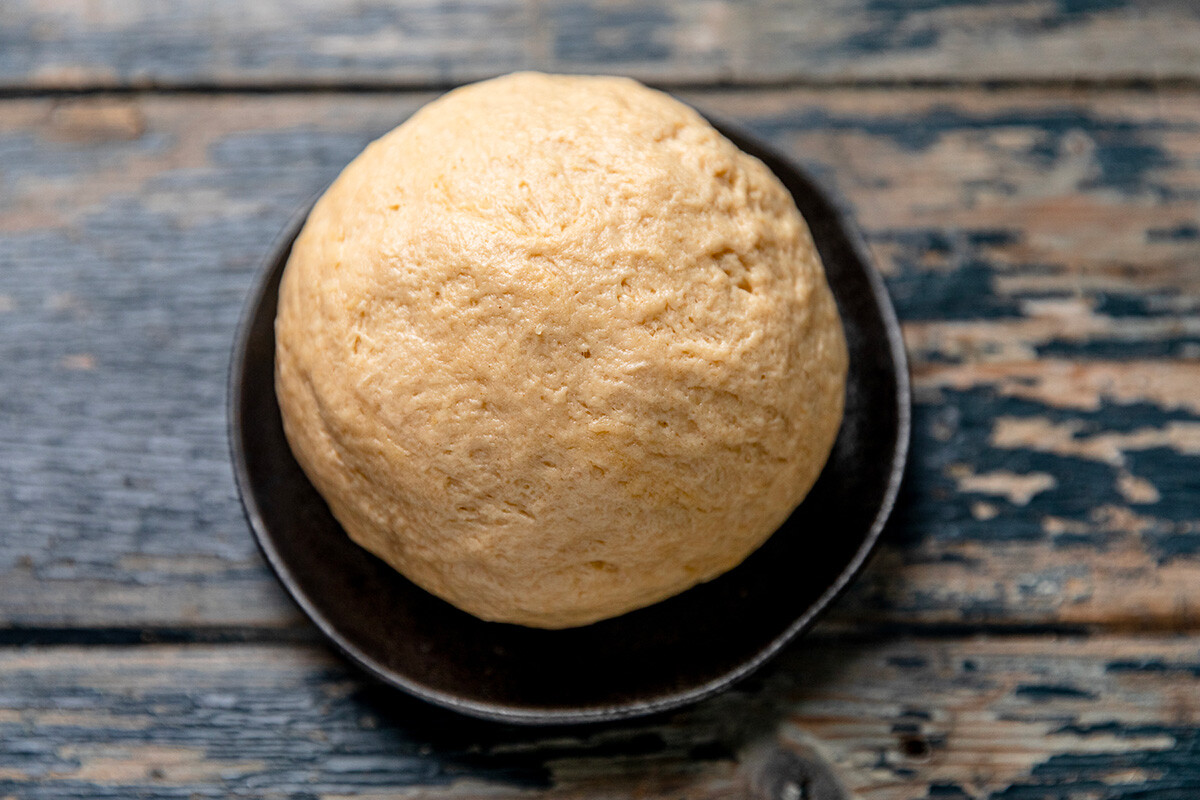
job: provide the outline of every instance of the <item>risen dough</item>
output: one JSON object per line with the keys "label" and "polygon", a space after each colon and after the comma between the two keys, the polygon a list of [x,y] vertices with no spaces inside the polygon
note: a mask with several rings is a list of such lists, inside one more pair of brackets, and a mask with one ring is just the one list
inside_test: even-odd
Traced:
{"label": "risen dough", "polygon": [[426,589],[480,618],[550,628],[581,625],[654,603],[735,567],[776,529],[811,488],[831,449],[842,414],[847,357],[841,324],[807,228],[786,190],[761,162],[740,152],[692,110],[669,97],[626,79],[518,74],[458,89],[425,107],[356,158],[317,203],[293,249],[283,281],[277,322],[277,389],[288,438],[298,460],[350,537]]}

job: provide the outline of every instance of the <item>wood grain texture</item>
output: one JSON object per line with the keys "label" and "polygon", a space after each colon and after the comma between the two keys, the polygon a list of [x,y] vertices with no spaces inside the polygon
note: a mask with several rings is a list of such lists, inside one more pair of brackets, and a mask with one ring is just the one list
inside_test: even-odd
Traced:
{"label": "wood grain texture", "polygon": [[1125,80],[1194,79],[1200,76],[1200,9],[1185,0],[965,0],[836,0],[817,4],[788,0],[677,0],[649,5],[628,0],[576,0],[548,3],[537,0],[467,0],[450,4],[433,0],[354,0],[244,3],[239,1],[133,0],[119,2],[11,0],[0,6],[0,87],[21,89],[136,86],[447,85],[519,69],[630,74],[643,79],[674,84],[811,81],[944,80]]}
{"label": "wood grain texture", "polygon": [[817,765],[857,800],[1015,800],[1182,800],[1200,795],[1200,639],[1102,638],[1083,640],[1016,637],[996,640],[848,642],[812,637],[791,648],[763,674],[687,711],[633,723],[586,728],[520,729],[462,719],[367,683],[319,648],[266,646],[0,649],[0,793],[23,800],[76,797],[253,797],[358,798],[593,797],[760,798],[789,796],[771,783],[790,767]]}
{"label": "wood grain texture", "polygon": [[[1038,90],[1004,91],[705,92],[689,96],[710,110],[744,123],[807,163],[842,199],[865,231],[898,306],[914,363],[916,422],[913,456],[896,523],[873,565],[833,614],[834,625],[970,624],[1191,628],[1200,618],[1200,189],[1200,108],[1195,94]],[[429,95],[280,95],[7,100],[0,103],[0,547],[0,626],[290,627],[300,622],[255,552],[235,498],[225,442],[225,375],[234,326],[260,261],[288,217],[368,141],[413,112]]]}

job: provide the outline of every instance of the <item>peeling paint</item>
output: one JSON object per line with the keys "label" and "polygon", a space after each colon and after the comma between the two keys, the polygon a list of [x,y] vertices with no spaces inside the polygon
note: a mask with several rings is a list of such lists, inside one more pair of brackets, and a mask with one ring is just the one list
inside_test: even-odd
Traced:
{"label": "peeling paint", "polygon": [[972,493],[993,495],[1004,497],[1014,504],[1021,506],[1027,505],[1034,496],[1057,486],[1057,482],[1053,475],[1046,473],[1031,473],[1021,475],[1006,471],[997,471],[985,474],[972,474],[968,472],[952,472],[960,491]]}

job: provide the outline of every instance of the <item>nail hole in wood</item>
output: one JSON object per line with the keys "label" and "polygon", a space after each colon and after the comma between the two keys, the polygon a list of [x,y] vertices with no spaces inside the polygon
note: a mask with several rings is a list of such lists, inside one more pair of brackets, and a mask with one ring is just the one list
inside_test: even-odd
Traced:
{"label": "nail hole in wood", "polygon": [[929,744],[924,738],[916,736],[907,736],[900,739],[900,748],[902,753],[907,757],[911,759],[923,759],[929,757],[931,750]]}

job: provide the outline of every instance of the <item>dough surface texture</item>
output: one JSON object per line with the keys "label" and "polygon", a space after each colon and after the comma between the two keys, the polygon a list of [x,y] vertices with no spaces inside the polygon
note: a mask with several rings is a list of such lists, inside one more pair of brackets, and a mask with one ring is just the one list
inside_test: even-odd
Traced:
{"label": "dough surface texture", "polygon": [[522,73],[464,87],[441,97],[362,151],[318,201],[294,246],[281,287],[277,320],[276,386],[289,443],[303,468],[351,538],[422,587],[480,618],[554,629],[586,624],[654,603],[729,570],[763,543],[807,494],[825,463],[840,425],[848,358],[840,320],[807,227],[786,190],[762,163],[738,150],[689,107],[627,79]]}

